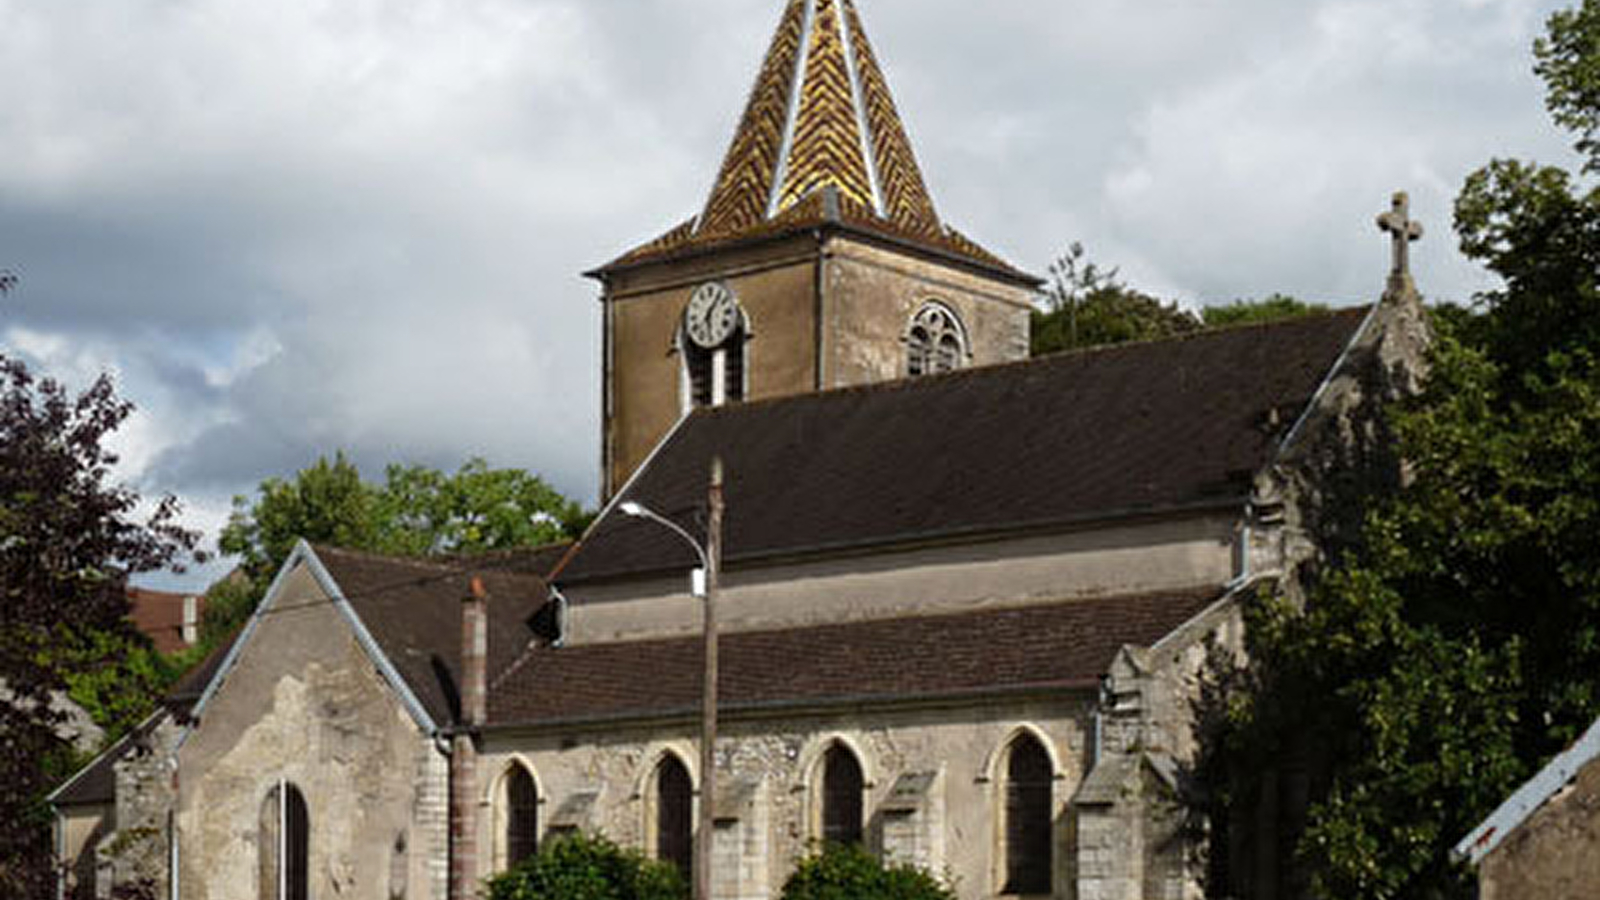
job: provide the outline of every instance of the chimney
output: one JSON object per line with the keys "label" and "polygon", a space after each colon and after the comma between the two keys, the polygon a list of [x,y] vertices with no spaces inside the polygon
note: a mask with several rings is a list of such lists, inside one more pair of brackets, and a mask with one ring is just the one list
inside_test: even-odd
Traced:
{"label": "chimney", "polygon": [[487,592],[480,578],[473,577],[469,594],[463,598],[460,669],[460,720],[452,741],[450,781],[450,851],[449,900],[471,900],[478,880],[477,765],[477,736],[486,718]]}
{"label": "chimney", "polygon": [[461,667],[461,716],[463,725],[475,729],[483,725],[486,719],[486,695],[487,611],[488,593],[480,578],[474,577],[471,582],[471,593],[463,600],[462,619]]}

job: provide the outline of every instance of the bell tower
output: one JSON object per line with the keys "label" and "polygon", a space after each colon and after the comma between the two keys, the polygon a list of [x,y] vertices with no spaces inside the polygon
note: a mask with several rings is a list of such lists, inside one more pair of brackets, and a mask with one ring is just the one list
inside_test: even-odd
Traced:
{"label": "bell tower", "polygon": [[1027,357],[1030,300],[1040,283],[941,222],[853,0],[789,0],[709,198],[700,214],[588,274],[602,284],[604,350],[602,496],[607,499],[621,487],[678,419],[695,409],[924,375]]}

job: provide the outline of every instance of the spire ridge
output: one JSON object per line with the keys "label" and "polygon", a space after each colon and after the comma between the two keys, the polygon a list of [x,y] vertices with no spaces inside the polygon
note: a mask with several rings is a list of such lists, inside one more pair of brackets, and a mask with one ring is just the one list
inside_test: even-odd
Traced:
{"label": "spire ridge", "polygon": [[779,218],[824,188],[833,187],[849,203],[890,224],[919,231],[938,231],[939,221],[890,91],[865,33],[854,0],[789,0],[711,195],[696,227],[697,235],[738,234]]}

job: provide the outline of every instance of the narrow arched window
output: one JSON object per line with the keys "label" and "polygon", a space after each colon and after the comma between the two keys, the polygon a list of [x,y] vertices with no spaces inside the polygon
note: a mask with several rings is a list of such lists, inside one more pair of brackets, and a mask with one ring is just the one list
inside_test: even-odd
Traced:
{"label": "narrow arched window", "polygon": [[692,855],[693,791],[688,771],[676,757],[667,754],[662,760],[655,775],[656,801],[655,805],[656,855],[658,859],[674,864],[688,883],[691,876]]}
{"label": "narrow arched window", "polygon": [[1005,858],[1005,878],[1002,892],[1009,894],[1047,894],[1051,892],[1052,858],[1052,793],[1053,769],[1049,756],[1037,739],[1025,733],[1014,740],[1009,749],[1006,772],[1004,822]]}
{"label": "narrow arched window", "polygon": [[912,319],[906,336],[907,350],[907,374],[912,377],[947,372],[960,368],[966,363],[967,349],[964,328],[955,313],[940,303],[929,303],[919,309]]}
{"label": "narrow arched window", "polygon": [[505,842],[507,867],[511,867],[536,854],[538,849],[538,811],[539,799],[537,787],[531,775],[519,764],[511,769],[506,781],[506,829]]}
{"label": "narrow arched window", "polygon": [[822,798],[822,837],[826,844],[862,844],[864,831],[863,802],[864,781],[861,766],[853,753],[844,745],[836,743],[827,751],[823,761]]}
{"label": "narrow arched window", "polygon": [[309,814],[305,800],[298,788],[287,782],[281,782],[270,790],[262,805],[258,835],[258,897],[262,900],[309,900]]}

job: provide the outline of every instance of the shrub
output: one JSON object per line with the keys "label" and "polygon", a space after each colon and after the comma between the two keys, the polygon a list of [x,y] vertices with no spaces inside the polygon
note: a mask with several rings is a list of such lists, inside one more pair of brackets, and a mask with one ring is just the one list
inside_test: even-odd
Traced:
{"label": "shrub", "polygon": [[688,891],[679,872],[669,864],[647,859],[636,851],[624,849],[600,835],[590,836],[579,833],[546,841],[538,854],[488,881],[488,900],[687,900]]}
{"label": "shrub", "polygon": [[888,865],[857,845],[829,845],[821,852],[803,859],[782,887],[781,900],[955,900],[955,893],[949,886],[925,871],[908,864]]}

